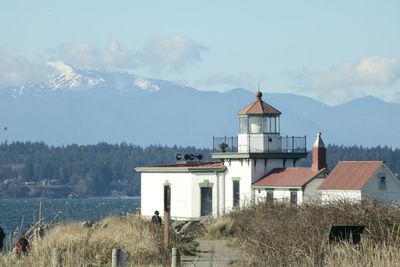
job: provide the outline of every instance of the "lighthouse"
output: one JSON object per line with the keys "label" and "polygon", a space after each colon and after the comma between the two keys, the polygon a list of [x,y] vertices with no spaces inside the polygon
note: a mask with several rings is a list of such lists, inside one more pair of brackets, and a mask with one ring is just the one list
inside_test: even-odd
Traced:
{"label": "lighthouse", "polygon": [[298,160],[307,156],[306,137],[285,136],[281,136],[281,112],[263,100],[263,95],[261,91],[257,91],[255,97],[255,101],[242,108],[237,114],[239,122],[239,127],[237,136],[227,137],[213,137],[213,149],[212,158],[221,160],[227,170],[221,179],[220,183],[225,192],[221,192],[225,197],[223,207],[243,206],[252,200],[254,193],[251,188],[252,183],[258,180],[271,170],[278,168],[295,167]]}

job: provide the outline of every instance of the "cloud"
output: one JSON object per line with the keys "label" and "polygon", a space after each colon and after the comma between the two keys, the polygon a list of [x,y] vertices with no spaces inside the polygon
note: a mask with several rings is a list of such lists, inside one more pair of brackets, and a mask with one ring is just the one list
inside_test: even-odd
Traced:
{"label": "cloud", "polygon": [[55,50],[51,51],[54,60],[60,60],[70,65],[89,68],[110,68],[129,69],[137,67],[138,61],[137,63],[136,54],[123,47],[120,43],[114,40],[107,44],[104,49],[99,49],[87,43],[69,43],[61,45]]}
{"label": "cloud", "polygon": [[201,60],[202,51],[203,52],[209,49],[208,48],[198,43],[192,39],[184,36],[176,35],[178,36],[166,37],[161,37],[153,39],[144,47],[141,57],[143,65],[147,65],[156,70],[167,70],[178,71]]}
{"label": "cloud", "polygon": [[61,45],[56,49],[50,52],[52,56],[52,61],[62,61],[72,66],[92,68],[107,68],[132,69],[140,67],[144,68],[148,68],[155,71],[180,71],[186,67],[195,63],[201,60],[201,53],[208,48],[196,42],[193,39],[183,36],[178,35],[170,37],[161,37],[152,39],[141,51],[132,51],[124,47],[116,40],[110,42],[102,49],[98,49],[93,45],[86,43],[69,43]]}
{"label": "cloud", "polygon": [[256,79],[251,75],[247,73],[241,73],[237,75],[229,74],[227,74],[222,72],[213,75],[202,82],[200,82],[200,84],[211,87],[216,88],[223,89],[242,88],[253,89],[257,86],[257,82],[263,80],[262,76],[259,80]]}
{"label": "cloud", "polygon": [[17,56],[10,52],[0,48],[0,87],[15,86],[30,82],[41,80],[49,74],[49,69],[43,63],[39,63],[30,61],[23,57]]}
{"label": "cloud", "polygon": [[[398,58],[394,57],[384,57],[372,56],[363,58],[355,62],[347,62],[337,67],[333,67],[328,70],[322,71],[314,71],[302,70],[302,72],[291,76],[296,81],[302,92],[316,95],[320,99],[331,104],[335,104],[345,102],[352,98],[359,96],[363,96],[372,94],[377,95],[386,95],[391,94],[390,88],[400,80],[400,62]],[[386,92],[382,92],[384,88]]]}
{"label": "cloud", "polygon": [[396,82],[400,77],[400,63],[398,59],[394,57],[378,57],[367,57],[362,59],[355,63],[344,63],[338,68],[333,68],[327,71],[314,73],[312,79],[312,85],[314,88],[329,89],[336,88],[334,89],[364,86],[387,86]]}

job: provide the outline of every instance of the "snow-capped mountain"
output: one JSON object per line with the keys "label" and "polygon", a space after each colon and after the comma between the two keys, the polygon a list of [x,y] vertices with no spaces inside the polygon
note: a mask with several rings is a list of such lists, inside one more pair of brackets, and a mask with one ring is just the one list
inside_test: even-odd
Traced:
{"label": "snow-capped mountain", "polygon": [[41,94],[49,92],[81,90],[90,90],[96,88],[111,88],[115,90],[125,91],[138,89],[151,92],[158,91],[160,90],[159,86],[155,84],[150,80],[144,77],[124,72],[78,68],[68,65],[62,62],[49,62],[48,66],[52,67],[54,71],[46,80],[34,83],[30,83],[13,89],[17,96],[18,95],[28,93]]}
{"label": "snow-capped mountain", "polygon": [[[56,145],[73,143],[88,144],[104,141],[113,143],[125,141],[131,143],[143,145],[155,144],[182,145],[191,145],[199,147],[212,147],[212,136],[236,136],[238,127],[236,113],[255,98],[254,93],[241,89],[236,89],[223,93],[208,91],[202,91],[166,80],[152,79],[128,73],[102,70],[79,69],[56,61],[52,66],[56,71],[45,80],[6,90],[0,90],[0,127],[7,127],[7,132],[0,132],[0,141],[43,141]],[[291,94],[270,94],[264,91],[263,99],[282,112],[281,123],[281,135],[308,136],[307,144],[311,145],[316,132],[322,132],[325,142],[349,145],[389,145],[400,148],[400,126],[397,122],[400,115],[400,105],[386,102],[372,97],[359,98],[342,105],[331,107],[308,97]]]}

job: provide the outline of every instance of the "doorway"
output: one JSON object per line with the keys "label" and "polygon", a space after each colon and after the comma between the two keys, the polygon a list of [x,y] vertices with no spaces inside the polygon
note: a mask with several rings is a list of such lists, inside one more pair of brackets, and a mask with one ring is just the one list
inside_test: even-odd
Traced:
{"label": "doorway", "polygon": [[199,215],[204,216],[212,214],[212,187],[201,187],[201,214]]}

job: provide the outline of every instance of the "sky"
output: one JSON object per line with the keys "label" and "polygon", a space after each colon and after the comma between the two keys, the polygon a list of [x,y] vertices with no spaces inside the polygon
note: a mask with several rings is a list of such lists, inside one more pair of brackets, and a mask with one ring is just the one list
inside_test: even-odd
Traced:
{"label": "sky", "polygon": [[198,89],[224,91],[239,87],[252,91],[256,91],[259,83],[263,92],[293,93],[312,97],[328,104],[334,105],[346,102],[357,97],[372,95],[390,102],[400,103],[400,1],[341,1],[284,1],[239,1],[231,0],[207,1],[186,1],[182,0],[156,1],[103,1],[99,0],[37,1],[7,0],[2,2],[0,14],[0,88],[18,85],[43,79],[53,70],[54,62],[62,62],[76,67],[125,71],[148,77],[175,81]]}

